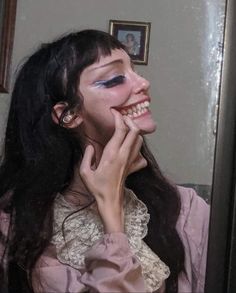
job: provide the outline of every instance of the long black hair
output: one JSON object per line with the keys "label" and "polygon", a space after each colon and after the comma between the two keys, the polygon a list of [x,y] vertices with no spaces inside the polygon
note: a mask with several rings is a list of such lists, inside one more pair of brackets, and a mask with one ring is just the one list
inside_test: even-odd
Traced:
{"label": "long black hair", "polygon": [[[38,259],[50,242],[52,235],[53,203],[56,195],[68,187],[73,177],[74,167],[83,156],[80,139],[67,129],[53,122],[52,115],[53,106],[59,102],[65,102],[67,106],[62,114],[61,119],[68,110],[72,110],[76,107],[81,107],[83,102],[78,95],[78,85],[81,72],[88,66],[94,63],[102,56],[110,55],[113,49],[126,49],[119,41],[107,33],[95,30],[85,30],[80,32],[70,33],[51,43],[42,45],[23,65],[19,70],[13,90],[6,132],[5,142],[0,170],[0,208],[10,215],[10,225],[7,239],[4,239],[6,248],[3,258],[7,259],[7,266],[4,279],[7,284],[9,292],[32,292],[31,281],[32,271]],[[171,274],[166,283],[166,290],[170,293],[177,292],[177,279],[180,272],[184,270],[184,248],[175,227],[180,211],[180,201],[178,193],[174,185],[169,183],[162,174],[154,158],[144,142],[142,152],[148,162],[148,167],[129,176],[126,183],[147,206],[151,217],[148,234],[145,240],[149,246],[170,268]]]}

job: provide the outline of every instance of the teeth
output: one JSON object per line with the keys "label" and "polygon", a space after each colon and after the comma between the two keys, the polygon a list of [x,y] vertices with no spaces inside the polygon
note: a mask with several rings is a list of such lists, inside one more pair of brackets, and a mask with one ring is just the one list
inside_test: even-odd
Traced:
{"label": "teeth", "polygon": [[136,106],[132,106],[132,108],[133,112],[137,112],[137,107]]}
{"label": "teeth", "polygon": [[149,101],[145,101],[145,102],[140,103],[136,105],[134,105],[128,109],[124,110],[125,109],[121,110],[121,114],[124,115],[125,115],[131,118],[137,117],[146,112],[147,112],[150,105],[150,103]]}

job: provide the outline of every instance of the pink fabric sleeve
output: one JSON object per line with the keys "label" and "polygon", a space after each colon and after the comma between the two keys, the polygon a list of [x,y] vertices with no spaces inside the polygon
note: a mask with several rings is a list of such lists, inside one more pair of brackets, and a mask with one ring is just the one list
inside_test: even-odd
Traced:
{"label": "pink fabric sleeve", "polygon": [[68,293],[87,292],[85,291],[94,292],[145,292],[145,286],[140,264],[132,253],[130,249],[126,235],[122,233],[113,233],[111,234],[107,234],[88,251],[85,258],[86,271],[78,270],[59,262],[56,258],[55,247],[51,246],[40,258],[33,273],[33,283],[34,291],[38,293],[43,293],[47,292],[54,293]]}
{"label": "pink fabric sleeve", "polygon": [[196,193],[193,189],[180,187],[179,188],[181,199],[181,212],[177,224],[177,230],[183,242],[185,250],[185,263],[186,275],[182,273],[179,278],[179,292],[188,293],[190,292],[195,293],[204,293],[205,276],[207,256],[208,235],[210,208],[208,204],[200,197]]}

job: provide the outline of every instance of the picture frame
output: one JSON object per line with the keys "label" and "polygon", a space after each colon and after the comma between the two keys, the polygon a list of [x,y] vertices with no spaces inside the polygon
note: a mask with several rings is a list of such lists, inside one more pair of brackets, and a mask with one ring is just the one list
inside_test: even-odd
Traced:
{"label": "picture frame", "polygon": [[1,41],[0,46],[0,93],[9,93],[9,77],[13,46],[15,26],[16,12],[17,0],[0,0],[0,37]]}
{"label": "picture frame", "polygon": [[126,20],[109,20],[109,33],[115,37],[126,46],[128,52],[134,64],[144,65],[148,65],[149,46],[151,23],[149,22],[125,21]]}

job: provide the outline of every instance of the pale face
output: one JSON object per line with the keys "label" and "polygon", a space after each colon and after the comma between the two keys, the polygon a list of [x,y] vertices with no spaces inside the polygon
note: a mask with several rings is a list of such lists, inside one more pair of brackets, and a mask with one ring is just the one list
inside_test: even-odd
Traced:
{"label": "pale face", "polygon": [[116,49],[112,52],[111,56],[101,57],[99,61],[85,68],[80,77],[79,91],[83,99],[83,107],[81,113],[83,120],[84,131],[86,135],[102,143],[106,143],[110,138],[114,130],[114,118],[111,109],[113,108],[119,111],[123,116],[128,115],[138,126],[143,134],[152,133],[157,128],[149,109],[150,101],[148,90],[150,85],[148,81],[139,75],[134,71],[129,57],[125,51]]}

